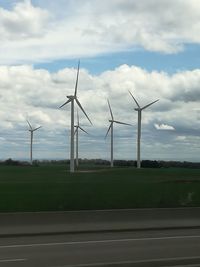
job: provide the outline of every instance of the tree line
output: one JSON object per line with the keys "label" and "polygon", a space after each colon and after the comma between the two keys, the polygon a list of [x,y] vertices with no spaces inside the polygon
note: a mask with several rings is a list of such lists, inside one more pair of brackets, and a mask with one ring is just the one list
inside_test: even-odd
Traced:
{"label": "tree line", "polygon": [[[200,168],[200,162],[179,161],[174,161],[154,160],[142,160],[141,165],[142,168],[167,168],[171,167],[184,168]],[[110,161],[103,159],[79,159],[79,164],[82,165],[106,166],[110,166]],[[33,163],[34,166],[38,166],[44,164],[48,165],[57,164],[61,165],[64,164],[68,165],[70,164],[70,160],[34,160]],[[10,158],[5,160],[0,161],[0,165],[9,166],[27,166],[31,164],[27,161],[24,161],[14,160]],[[120,167],[136,167],[137,165],[137,161],[131,160],[115,160],[113,165]]]}

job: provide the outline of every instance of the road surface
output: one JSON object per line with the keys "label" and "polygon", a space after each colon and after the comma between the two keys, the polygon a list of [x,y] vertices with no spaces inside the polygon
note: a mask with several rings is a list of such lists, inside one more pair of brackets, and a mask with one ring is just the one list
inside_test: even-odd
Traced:
{"label": "road surface", "polygon": [[175,230],[153,230],[107,233],[89,233],[65,234],[37,236],[5,237],[0,239],[0,267],[36,267],[80,267],[93,266],[122,266],[127,267],[131,266],[148,267],[164,266],[167,267],[171,266],[192,267],[200,266],[200,229]]}
{"label": "road surface", "polygon": [[55,212],[17,213],[0,213],[0,237],[17,235],[36,234],[84,232],[111,231],[127,230],[158,229],[185,228],[200,228],[200,208],[166,208],[164,209],[160,208],[158,209],[137,209],[115,210],[82,211]]}

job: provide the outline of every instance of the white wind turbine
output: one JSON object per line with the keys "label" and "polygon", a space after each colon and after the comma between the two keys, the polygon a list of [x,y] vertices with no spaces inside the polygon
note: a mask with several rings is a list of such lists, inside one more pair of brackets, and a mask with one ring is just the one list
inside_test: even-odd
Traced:
{"label": "white wind turbine", "polygon": [[35,131],[42,127],[43,126],[36,127],[38,128],[33,128],[28,120],[27,121],[27,122],[29,126],[29,130],[31,135],[30,150],[30,163],[32,166],[32,153],[33,139],[33,135],[34,131]]}
{"label": "white wind turbine", "polygon": [[78,63],[77,75],[76,79],[74,95],[67,96],[68,100],[63,104],[60,107],[60,108],[71,102],[71,135],[70,152],[70,172],[74,172],[74,100],[75,100],[77,104],[85,115],[91,124],[93,124],[92,123],[86,113],[82,106],[77,97],[77,92],[78,82],[79,74],[80,60]]}
{"label": "white wind turbine", "polygon": [[111,167],[113,167],[114,166],[113,161],[113,125],[114,123],[126,125],[132,126],[131,125],[126,123],[114,120],[114,118],[111,107],[109,101],[110,100],[106,100],[108,101],[109,110],[110,110],[111,119],[109,120],[110,124],[105,137],[106,138],[110,130],[111,132]]}
{"label": "white wind turbine", "polygon": [[140,153],[140,149],[141,133],[141,128],[142,112],[143,110],[150,106],[160,100],[158,99],[148,104],[143,107],[140,107],[139,103],[137,101],[131,92],[129,91],[130,94],[135,102],[137,106],[138,107],[134,109],[138,112],[138,124],[137,141],[137,168],[140,168],[141,166]]}
{"label": "white wind turbine", "polygon": [[78,144],[79,140],[79,129],[89,135],[87,131],[85,131],[80,125],[79,120],[78,109],[77,111],[77,125],[74,126],[75,129],[74,134],[75,136],[76,134],[76,166],[77,168],[79,164],[78,155],[78,150],[79,152],[78,148],[79,142]]}

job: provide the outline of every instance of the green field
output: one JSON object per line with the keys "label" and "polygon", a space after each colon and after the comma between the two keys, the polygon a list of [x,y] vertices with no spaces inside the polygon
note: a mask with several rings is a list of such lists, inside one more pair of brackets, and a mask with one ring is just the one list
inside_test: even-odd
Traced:
{"label": "green field", "polygon": [[66,170],[66,166],[60,165],[51,165],[47,166],[0,166],[0,212],[33,211],[83,210],[84,209],[104,209],[127,208],[160,207],[200,206],[200,169],[168,168],[152,169],[118,168],[111,169],[109,168],[100,168],[84,170],[71,174]]}

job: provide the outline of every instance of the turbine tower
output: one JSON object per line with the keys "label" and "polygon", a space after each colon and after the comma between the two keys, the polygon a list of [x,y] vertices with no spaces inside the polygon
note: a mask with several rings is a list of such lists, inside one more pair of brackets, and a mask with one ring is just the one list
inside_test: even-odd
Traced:
{"label": "turbine tower", "polygon": [[110,130],[111,132],[111,167],[113,167],[114,166],[113,161],[113,125],[114,123],[126,125],[132,126],[131,125],[126,123],[114,120],[114,118],[111,107],[109,101],[110,100],[106,100],[108,101],[109,110],[110,110],[111,119],[109,120],[110,124],[105,137],[106,138]]}
{"label": "turbine tower", "polygon": [[140,168],[141,167],[140,152],[141,133],[141,128],[142,112],[143,110],[150,106],[160,100],[158,99],[148,104],[143,107],[140,107],[139,103],[137,101],[131,92],[129,91],[130,94],[135,102],[137,106],[138,107],[134,109],[138,112],[138,124],[137,141],[137,168]]}
{"label": "turbine tower", "polygon": [[70,151],[70,172],[74,172],[74,102],[75,100],[77,104],[85,115],[91,124],[92,124],[91,120],[90,120],[82,106],[77,97],[77,92],[78,82],[79,74],[80,60],[78,63],[77,75],[76,79],[74,95],[67,96],[68,100],[63,104],[58,108],[60,108],[71,102],[71,134]]}
{"label": "turbine tower", "polygon": [[33,129],[29,121],[27,119],[27,122],[29,126],[29,130],[31,135],[30,150],[30,163],[32,166],[32,153],[33,139],[33,132],[37,130],[43,126],[40,126],[36,128]]}
{"label": "turbine tower", "polygon": [[85,131],[80,125],[79,120],[78,109],[77,112],[77,125],[74,126],[75,129],[74,134],[76,137],[76,167],[78,167],[79,163],[78,156],[79,158],[78,153],[78,147],[79,143],[78,145],[79,139],[79,129],[89,135],[87,131]]}

